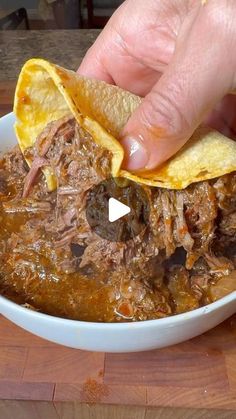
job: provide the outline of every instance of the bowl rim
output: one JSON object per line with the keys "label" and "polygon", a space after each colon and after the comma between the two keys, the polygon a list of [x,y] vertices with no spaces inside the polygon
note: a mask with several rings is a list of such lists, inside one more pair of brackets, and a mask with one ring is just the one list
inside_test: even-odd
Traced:
{"label": "bowl rim", "polygon": [[[63,325],[79,326],[85,329],[89,328],[94,329],[105,329],[109,330],[115,328],[119,330],[124,330],[132,328],[139,329],[155,326],[159,324],[163,326],[165,325],[173,327],[179,323],[201,317],[207,314],[223,308],[235,301],[236,303],[236,291],[234,291],[229,294],[216,301],[202,307],[200,307],[194,310],[175,315],[168,316],[163,318],[148,320],[125,322],[117,323],[119,322],[112,322],[108,323],[104,322],[92,322],[80,320],[67,319],[32,310],[22,306],[0,295],[0,306],[1,308],[2,303],[9,306],[14,311],[20,312],[36,320],[50,321],[50,322]],[[2,313],[0,308],[0,313]]]}
{"label": "bowl rim", "polygon": [[[65,324],[73,326],[77,325],[82,328],[101,329],[113,329],[114,327],[119,330],[123,330],[133,328],[138,329],[142,329],[148,326],[154,326],[160,324],[174,327],[177,323],[200,317],[205,314],[221,309],[234,301],[236,302],[236,291],[234,291],[229,294],[216,301],[194,310],[179,314],[157,319],[128,322],[126,321],[121,323],[115,322],[108,323],[104,322],[91,322],[79,320],[68,319],[51,315],[44,313],[31,310],[16,303],[1,295],[0,296],[0,314],[4,315],[1,309],[2,304],[6,305],[14,311],[20,312],[36,320],[50,321],[50,322],[63,325]],[[15,116],[13,112],[10,112],[0,118],[0,122],[4,119],[14,120]]]}

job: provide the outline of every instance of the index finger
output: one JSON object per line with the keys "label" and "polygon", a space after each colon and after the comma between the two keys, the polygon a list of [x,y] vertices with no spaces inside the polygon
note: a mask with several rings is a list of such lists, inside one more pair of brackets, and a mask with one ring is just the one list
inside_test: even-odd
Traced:
{"label": "index finger", "polygon": [[98,37],[95,42],[92,46],[87,52],[80,65],[77,71],[79,74],[88,77],[93,78],[104,81],[110,84],[115,84],[113,79],[107,70],[104,64],[105,58],[104,51],[106,44],[106,38],[105,34],[106,30],[105,28],[104,30]]}

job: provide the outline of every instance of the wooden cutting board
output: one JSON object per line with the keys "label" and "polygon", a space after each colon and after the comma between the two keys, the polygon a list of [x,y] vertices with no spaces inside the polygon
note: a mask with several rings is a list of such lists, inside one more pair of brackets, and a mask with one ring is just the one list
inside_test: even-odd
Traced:
{"label": "wooden cutting board", "polygon": [[[0,316],[0,400],[19,400],[52,402],[58,407],[61,402],[81,402],[99,405],[105,404],[130,405],[149,407],[169,408],[173,413],[178,408],[201,409],[199,410],[211,409],[219,413],[231,413],[235,411],[233,416],[228,416],[236,419],[236,314],[216,328],[200,336],[189,341],[169,348],[140,353],[120,354],[110,354],[87,352],[63,347],[43,340],[21,329],[4,318]],[[1,402],[0,404],[0,419],[1,415]]]}
{"label": "wooden cutting board", "polygon": [[[165,419],[206,418],[236,418],[236,314],[216,328],[197,338],[170,348],[134,354],[113,354],[95,353],[65,348],[38,338],[26,332],[2,317],[0,319],[0,419],[10,419],[14,417],[18,419],[46,419],[99,418],[148,419],[161,418]],[[15,82],[0,82],[0,116],[11,111],[15,86]],[[93,406],[89,408],[80,403],[88,403]],[[159,408],[153,411],[153,407]]]}
{"label": "wooden cutting board", "polygon": [[14,96],[14,94],[16,83],[15,81],[0,81],[0,117],[12,111]]}

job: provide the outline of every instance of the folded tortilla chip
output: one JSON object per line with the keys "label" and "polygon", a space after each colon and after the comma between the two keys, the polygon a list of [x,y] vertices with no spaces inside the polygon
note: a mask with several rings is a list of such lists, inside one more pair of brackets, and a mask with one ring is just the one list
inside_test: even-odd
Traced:
{"label": "folded tortilla chip", "polygon": [[[124,157],[124,151],[118,140],[119,134],[132,113],[140,104],[141,98],[119,88],[101,81],[85,78],[72,71],[63,68],[41,59],[31,59],[24,65],[20,74],[15,93],[14,110],[17,120],[15,127],[17,138],[22,151],[33,145],[37,137],[49,122],[56,120],[71,112],[82,127],[91,134],[95,142],[112,152],[112,173],[114,177],[120,176],[131,179],[137,182],[159,187],[175,189],[182,189],[194,182],[214,178],[236,170],[236,142],[211,129],[204,127],[198,128],[186,145],[172,158],[160,168],[147,172],[138,175],[121,169],[122,162]],[[56,186],[55,176],[48,168],[45,172],[49,189],[53,190]]]}

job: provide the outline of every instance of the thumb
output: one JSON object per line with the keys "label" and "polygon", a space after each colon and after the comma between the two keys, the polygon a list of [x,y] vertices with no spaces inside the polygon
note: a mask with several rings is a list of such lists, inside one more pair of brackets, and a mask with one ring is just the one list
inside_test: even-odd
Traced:
{"label": "thumb", "polygon": [[162,76],[149,94],[143,100],[141,104],[131,117],[122,132],[121,143],[125,150],[125,158],[123,167],[132,171],[144,169],[149,170],[161,164],[177,152],[190,137],[209,111],[225,94],[231,90],[232,73],[221,51],[215,51],[217,43],[211,43],[203,48],[197,42],[188,48],[182,48],[176,55]]}

